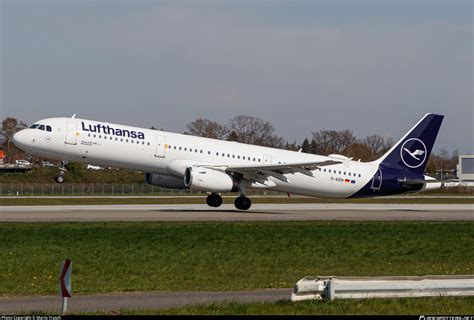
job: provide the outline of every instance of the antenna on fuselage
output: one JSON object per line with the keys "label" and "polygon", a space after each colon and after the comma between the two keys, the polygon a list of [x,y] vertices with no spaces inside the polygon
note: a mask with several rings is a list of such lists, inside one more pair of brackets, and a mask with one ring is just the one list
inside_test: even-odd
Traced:
{"label": "antenna on fuselage", "polygon": [[73,120],[76,116],[76,114],[73,114],[71,118],[73,118]]}

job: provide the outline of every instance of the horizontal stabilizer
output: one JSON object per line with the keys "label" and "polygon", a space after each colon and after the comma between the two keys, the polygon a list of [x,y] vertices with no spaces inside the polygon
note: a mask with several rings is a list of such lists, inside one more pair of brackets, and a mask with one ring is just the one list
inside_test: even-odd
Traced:
{"label": "horizontal stabilizer", "polygon": [[422,179],[409,179],[403,178],[405,179],[398,179],[399,182],[411,185],[419,184],[432,183],[444,183],[455,182],[459,182],[459,180],[455,179],[442,179],[444,180],[436,179],[432,179],[428,180]]}

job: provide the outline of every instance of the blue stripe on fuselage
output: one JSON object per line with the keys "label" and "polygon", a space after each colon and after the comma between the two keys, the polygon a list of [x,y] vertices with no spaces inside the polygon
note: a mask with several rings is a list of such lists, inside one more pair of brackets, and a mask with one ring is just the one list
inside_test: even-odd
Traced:
{"label": "blue stripe on fuselage", "polygon": [[360,198],[375,197],[393,195],[419,191],[423,188],[423,184],[410,185],[399,182],[399,179],[424,179],[424,176],[415,175],[411,172],[407,170],[402,170],[381,164],[379,168],[381,172],[382,179],[381,183],[374,182],[374,178],[378,175],[378,170],[365,186],[363,187],[349,198]]}

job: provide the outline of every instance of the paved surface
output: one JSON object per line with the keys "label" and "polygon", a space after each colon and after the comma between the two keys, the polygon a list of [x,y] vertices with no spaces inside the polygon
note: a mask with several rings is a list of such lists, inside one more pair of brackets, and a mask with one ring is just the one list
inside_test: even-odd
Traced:
{"label": "paved surface", "polygon": [[[121,195],[117,196],[103,195],[99,195],[63,196],[59,195],[55,196],[14,196],[0,196],[0,199],[140,199],[144,198],[159,199],[175,199],[179,198],[198,199],[205,199],[205,195],[130,195]],[[440,199],[438,198],[447,199],[473,199],[474,196],[468,195],[451,195],[445,196],[441,195],[425,196],[427,195],[419,196],[411,195],[409,196],[385,196],[384,199]],[[288,198],[288,195],[251,195],[250,198]],[[296,195],[292,195],[291,198],[316,199],[312,197]],[[222,196],[222,198],[226,198],[235,199],[236,195],[230,195],[226,196]]]}
{"label": "paved surface", "polygon": [[[101,294],[95,295],[74,296],[68,300],[68,312],[103,311],[118,311],[123,308],[134,309],[160,309],[183,306],[190,304],[198,304],[227,301],[234,301],[243,303],[260,302],[272,302],[282,300],[289,300],[291,295],[291,289],[260,289],[262,290],[219,292],[150,292],[128,293]],[[5,314],[11,314],[28,313],[36,311],[49,311],[60,312],[62,298],[58,296],[41,296],[35,297],[0,298],[0,313]]]}
{"label": "paved surface", "polygon": [[6,206],[0,207],[0,221],[39,222],[78,221],[82,222],[93,221],[287,221],[332,220],[368,221],[373,220],[393,221],[416,220],[436,220],[440,221],[457,220],[474,220],[474,204],[468,204],[255,204],[250,211],[236,211],[233,205],[224,205],[217,209],[210,209],[207,205],[191,204],[169,205],[79,205],[57,206]]}

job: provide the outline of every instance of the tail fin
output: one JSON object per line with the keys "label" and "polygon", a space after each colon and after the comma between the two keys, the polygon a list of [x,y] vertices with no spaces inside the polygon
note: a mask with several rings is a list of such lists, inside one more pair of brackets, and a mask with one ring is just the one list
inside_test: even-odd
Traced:
{"label": "tail fin", "polygon": [[395,167],[402,168],[416,174],[423,174],[425,168],[439,130],[444,117],[443,115],[430,114],[426,114],[417,124],[384,155],[380,159],[376,160],[377,163],[391,167]]}

